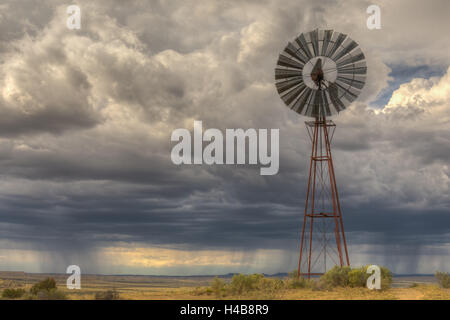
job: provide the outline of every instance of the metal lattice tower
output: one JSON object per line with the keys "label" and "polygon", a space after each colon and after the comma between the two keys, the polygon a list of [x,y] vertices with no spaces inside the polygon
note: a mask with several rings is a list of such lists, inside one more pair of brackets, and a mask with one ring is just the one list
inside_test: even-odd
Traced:
{"label": "metal lattice tower", "polygon": [[331,151],[331,142],[336,126],[332,121],[322,117],[318,117],[313,121],[307,121],[306,125],[312,144],[308,183],[301,240],[298,270],[298,276],[322,275],[327,269],[327,265],[338,265],[342,266],[350,264],[343,224],[342,214],[339,199]]}

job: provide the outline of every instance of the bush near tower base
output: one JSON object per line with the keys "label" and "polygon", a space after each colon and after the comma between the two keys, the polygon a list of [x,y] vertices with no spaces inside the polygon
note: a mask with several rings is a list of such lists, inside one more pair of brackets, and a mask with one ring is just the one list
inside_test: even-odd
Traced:
{"label": "bush near tower base", "polygon": [[448,273],[440,272],[436,272],[435,275],[436,279],[437,279],[439,284],[442,288],[446,288],[446,289],[450,288],[450,276]]}
{"label": "bush near tower base", "polygon": [[[335,266],[319,278],[308,279],[301,277],[297,277],[297,271],[290,272],[288,277],[284,279],[266,277],[262,274],[237,274],[232,277],[231,281],[224,281],[223,279],[216,277],[210,287],[204,288],[197,287],[192,294],[199,295],[214,295],[218,298],[247,296],[250,294],[259,294],[257,296],[272,299],[278,297],[287,290],[295,289],[330,290],[334,288],[343,287],[365,288],[367,281],[371,274],[367,273],[368,266],[353,268],[347,266],[341,267]],[[380,266],[381,272],[381,289],[388,289],[392,282],[392,275],[389,269]]]}
{"label": "bush near tower base", "polygon": [[[327,289],[337,287],[366,287],[367,281],[371,274],[367,273],[368,265],[363,267],[353,268],[346,266],[342,267],[336,266],[329,270],[324,275],[320,277],[316,284],[317,288],[315,289]],[[381,289],[387,289],[391,286],[392,280],[392,275],[389,269],[385,267],[380,267],[381,271]]]}

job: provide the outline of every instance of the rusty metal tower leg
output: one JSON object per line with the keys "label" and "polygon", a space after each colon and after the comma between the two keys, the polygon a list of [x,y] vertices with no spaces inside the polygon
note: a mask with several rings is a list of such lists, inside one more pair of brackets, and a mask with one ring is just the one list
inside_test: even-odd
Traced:
{"label": "rusty metal tower leg", "polygon": [[[313,121],[306,122],[308,131],[312,144],[308,182],[300,247],[300,252],[297,277],[304,276],[309,278],[313,275],[320,275],[327,271],[327,266],[340,265],[350,265],[343,225],[343,221],[331,152],[331,142],[336,124],[324,117],[318,117]],[[332,263],[327,263],[328,259]]]}

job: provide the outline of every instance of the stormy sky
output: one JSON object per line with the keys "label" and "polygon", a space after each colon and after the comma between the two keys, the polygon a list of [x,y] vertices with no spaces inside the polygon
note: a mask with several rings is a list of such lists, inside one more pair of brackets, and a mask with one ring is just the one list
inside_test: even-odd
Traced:
{"label": "stormy sky", "polygon": [[[360,45],[367,58],[368,78],[360,98],[332,120],[338,125],[333,142],[335,168],[352,265],[371,264],[385,265],[397,273],[432,273],[437,270],[449,271],[450,237],[450,166],[450,38],[450,4],[447,0],[419,1],[311,0],[183,1],[119,1],[3,0],[0,7],[0,270],[22,270],[32,272],[64,272],[68,264],[80,265],[82,273],[217,274],[232,272],[285,272],[296,268],[306,187],[309,141],[304,124],[305,118],[286,108],[275,90],[273,77],[277,56],[287,42],[306,30],[330,28],[349,35]],[[192,129],[194,120],[202,120],[204,128],[280,129],[280,167],[278,175],[260,176],[259,166],[237,165],[174,165],[170,159],[172,130],[179,128]],[[81,30],[68,30],[66,8],[73,3],[81,7]],[[381,7],[381,30],[368,30],[366,8],[373,3]]]}

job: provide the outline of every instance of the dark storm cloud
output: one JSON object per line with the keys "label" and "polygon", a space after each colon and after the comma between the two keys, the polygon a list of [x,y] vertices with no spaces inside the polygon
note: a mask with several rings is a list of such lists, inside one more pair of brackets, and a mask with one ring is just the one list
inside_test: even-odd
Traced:
{"label": "dark storm cloud", "polygon": [[[278,53],[297,33],[323,25],[347,32],[360,43],[368,58],[369,76],[361,99],[334,120],[338,125],[333,141],[335,165],[343,206],[346,231],[355,248],[366,245],[380,246],[379,252],[389,255],[392,243],[403,248],[417,260],[427,246],[445,246],[449,243],[449,159],[448,99],[443,92],[449,82],[425,81],[400,86],[383,112],[377,112],[367,107],[389,81],[387,61],[414,67],[428,54],[435,65],[448,65],[448,57],[435,50],[434,39],[422,38],[428,41],[418,53],[409,48],[415,40],[401,41],[404,35],[391,29],[393,21],[405,28],[409,20],[391,18],[399,3],[386,8],[384,21],[390,39],[379,33],[368,33],[365,27],[367,1],[338,3],[330,1],[317,4],[311,1],[261,2],[215,1],[209,2],[112,1],[80,2],[83,18],[81,31],[70,31],[65,28],[65,6],[59,2],[40,6],[26,1],[3,4],[0,17],[1,37],[0,92],[0,167],[2,178],[0,185],[0,234],[3,239],[33,250],[50,250],[55,263],[66,263],[71,256],[92,258],[97,250],[122,243],[161,246],[167,245],[187,249],[224,249],[250,251],[261,249],[296,249],[302,220],[310,145],[303,119],[283,106],[273,85],[273,69]],[[256,166],[175,166],[170,159],[170,134],[174,128],[191,128],[195,119],[204,121],[204,128],[280,128],[280,170],[278,175],[263,177]],[[449,26],[447,20],[437,19],[436,24]],[[26,23],[11,16],[29,17]],[[394,77],[399,70],[392,66]],[[356,20],[343,19],[344,14]]]}
{"label": "dark storm cloud", "polygon": [[[45,244],[54,249],[62,250],[72,242],[89,244],[93,247],[105,245],[109,242],[121,241],[138,242],[157,244],[176,244],[191,248],[232,248],[236,250],[266,248],[277,248],[289,246],[291,242],[298,240],[301,218],[300,201],[289,203],[275,204],[268,200],[259,204],[238,202],[236,198],[229,202],[215,198],[209,200],[204,196],[198,195],[196,200],[174,199],[168,197],[164,200],[150,198],[145,194],[155,194],[150,190],[142,189],[131,194],[124,192],[118,197],[114,198],[108,195],[89,195],[65,197],[65,199],[52,199],[48,196],[46,201],[24,197],[12,197],[2,200],[2,221],[10,226],[1,230],[4,236],[17,241],[33,241],[36,245]],[[344,208],[346,230],[350,239],[357,237],[359,245],[389,243],[399,245],[436,245],[448,240],[449,228],[450,220],[445,211],[430,211],[426,213],[382,208],[378,205],[370,203],[366,206],[358,208]],[[369,231],[378,235],[368,241],[352,235]],[[272,193],[280,192],[272,189]]]}

